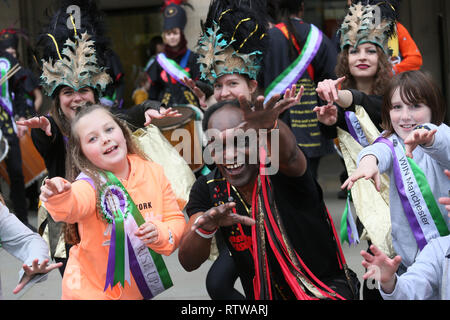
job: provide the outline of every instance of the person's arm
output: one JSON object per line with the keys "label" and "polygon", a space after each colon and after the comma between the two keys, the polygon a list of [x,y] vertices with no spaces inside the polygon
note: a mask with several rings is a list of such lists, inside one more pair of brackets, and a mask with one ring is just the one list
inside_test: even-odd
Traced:
{"label": "person's arm", "polygon": [[377,263],[371,268],[375,277],[380,276],[380,293],[384,299],[393,300],[421,300],[436,299],[439,293],[443,271],[443,265],[448,247],[448,241],[442,241],[444,247],[439,239],[434,239],[424,247],[413,264],[401,276],[396,275],[395,272],[401,260],[400,256],[396,256],[394,259],[384,258],[383,262]]}
{"label": "person's arm", "polygon": [[47,210],[55,221],[62,221],[73,224],[90,214],[95,214],[96,210],[96,193],[89,182],[83,180],[79,180],[71,183],[60,177],[55,177],[50,179],[47,179],[41,189],[40,199]]}
{"label": "person's arm", "polygon": [[374,181],[376,190],[380,191],[381,180],[380,173],[377,163],[377,158],[373,155],[369,154],[361,159],[358,164],[357,168],[347,180],[342,184],[341,189],[346,189],[350,190],[356,181],[364,177],[366,180],[371,179]]}
{"label": "person's arm", "polygon": [[228,226],[240,223],[246,225],[250,225],[254,224],[254,220],[249,217],[236,214],[232,214],[232,209],[236,204],[233,202],[226,203],[214,208],[209,200],[209,192],[205,176],[201,176],[194,184],[191,191],[186,209],[187,213],[190,217],[181,240],[178,253],[179,262],[185,270],[190,272],[199,268],[209,257],[212,238],[220,226]]}
{"label": "person's arm", "polygon": [[23,267],[19,272],[19,279],[18,284],[12,293],[16,294],[26,286],[36,282],[42,281],[46,279],[46,273],[61,265],[54,265],[46,266],[50,258],[48,255],[49,250],[46,242],[38,234],[33,232],[22,223],[14,214],[10,213],[7,207],[2,203],[0,203],[0,236],[2,247],[8,252],[23,262]]}
{"label": "person's arm", "polygon": [[416,128],[404,141],[407,154],[412,158],[412,151],[417,147],[421,148],[423,152],[427,153],[431,157],[436,161],[444,168],[450,168],[450,129],[447,125],[443,124],[439,126],[429,123],[428,123],[421,126],[421,128]]}
{"label": "person's arm", "polygon": [[155,110],[159,112],[160,108],[163,106],[160,101],[147,100],[142,103],[138,105],[134,106],[130,108],[110,108],[111,112],[116,115],[123,120],[124,120],[135,129],[139,128],[144,127],[147,120],[146,117],[146,112],[150,110]]}
{"label": "person's arm", "polygon": [[158,236],[155,242],[149,244],[149,247],[160,254],[169,255],[178,248],[182,236],[186,225],[186,222],[183,214],[180,210],[170,183],[164,174],[162,166],[159,170],[159,181],[161,188],[163,203],[162,221],[156,220],[150,221],[156,226],[157,230]]}
{"label": "person's arm", "polygon": [[193,226],[196,219],[204,214],[204,212],[199,212],[194,215],[190,217],[180,243],[178,257],[180,263],[185,270],[189,272],[193,271],[197,269],[208,259],[210,252],[212,238],[203,238],[193,231]]}
{"label": "person's arm", "polygon": [[8,208],[4,205],[0,203],[0,237],[3,248],[8,252],[25,263],[31,265],[32,261],[37,258],[41,261],[48,258],[48,248],[47,244],[38,234],[33,232],[17,219],[15,215],[9,212]]}
{"label": "person's arm", "polygon": [[34,117],[25,121],[17,122],[20,125],[24,125],[31,128],[31,136],[33,143],[38,151],[44,159],[52,155],[53,151],[54,144],[57,143],[57,136],[62,135],[56,124],[52,118],[44,116],[40,116],[38,117]]}
{"label": "person's arm", "polygon": [[[296,97],[285,98],[279,101],[279,95],[275,95],[264,104],[264,97],[260,96],[256,99],[253,110],[244,95],[239,95],[239,101],[241,108],[244,112],[244,122],[237,128],[231,129],[223,133],[224,136],[229,135],[233,135],[235,129],[243,129],[245,133],[249,129],[259,130],[264,129],[268,130],[268,150],[272,150],[274,146],[278,157],[279,169],[282,173],[288,176],[299,176],[303,175],[307,167],[306,157],[298,146],[295,136],[289,128],[283,121],[278,118],[280,114],[295,104],[294,101],[300,100],[301,94]],[[278,129],[279,141],[272,141],[275,135],[272,131]],[[285,96],[291,96],[290,92],[286,91]],[[271,159],[276,159],[272,154]],[[276,145],[271,145],[276,142]]]}

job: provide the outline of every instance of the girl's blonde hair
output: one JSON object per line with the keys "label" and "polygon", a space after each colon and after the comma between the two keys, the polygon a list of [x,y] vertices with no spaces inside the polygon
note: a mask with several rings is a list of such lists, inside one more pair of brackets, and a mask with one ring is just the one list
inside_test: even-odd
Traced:
{"label": "girl's blonde hair", "polygon": [[[80,138],[76,129],[76,124],[85,116],[96,110],[102,110],[116,122],[122,131],[126,141],[127,147],[127,154],[133,154],[137,155],[143,159],[148,160],[148,158],[138,145],[137,141],[133,136],[125,121],[119,118],[110,112],[108,108],[100,104],[89,104],[84,107],[80,108],[71,123],[67,152],[66,163],[66,177],[71,182],[75,181],[79,174],[82,172],[88,176],[93,181],[97,196],[97,212],[100,219],[101,217],[100,213],[101,211],[99,196],[102,185],[101,177],[104,172],[104,170],[94,165],[82,152]],[[66,243],[75,244],[80,241],[76,225],[68,224],[65,231]]]}

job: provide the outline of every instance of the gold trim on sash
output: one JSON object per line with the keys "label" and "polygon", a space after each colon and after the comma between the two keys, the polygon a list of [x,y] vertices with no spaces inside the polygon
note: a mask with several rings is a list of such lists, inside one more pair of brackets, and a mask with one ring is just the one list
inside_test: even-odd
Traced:
{"label": "gold trim on sash", "polygon": [[[390,257],[396,256],[392,245],[391,224],[389,202],[389,178],[385,173],[381,177],[381,192],[376,191],[375,187],[372,181],[363,179],[358,180],[354,185],[351,190],[353,202],[356,214],[365,227],[365,231],[361,236],[361,240],[368,239]],[[337,127],[339,143],[349,177],[356,169],[356,165],[358,154],[363,148],[349,133]],[[378,130],[372,122],[364,109],[360,106],[355,106],[355,113],[359,121],[369,143],[372,143],[380,134]]]}

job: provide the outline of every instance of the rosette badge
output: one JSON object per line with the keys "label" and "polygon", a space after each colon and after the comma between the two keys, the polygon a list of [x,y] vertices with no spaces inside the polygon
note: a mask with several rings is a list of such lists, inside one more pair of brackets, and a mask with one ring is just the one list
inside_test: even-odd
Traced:
{"label": "rosette badge", "polygon": [[126,201],[126,196],[121,188],[117,186],[113,185],[108,185],[105,189],[101,196],[100,200],[104,218],[108,223],[112,224],[116,215],[122,215],[125,220],[128,214],[127,206]]}

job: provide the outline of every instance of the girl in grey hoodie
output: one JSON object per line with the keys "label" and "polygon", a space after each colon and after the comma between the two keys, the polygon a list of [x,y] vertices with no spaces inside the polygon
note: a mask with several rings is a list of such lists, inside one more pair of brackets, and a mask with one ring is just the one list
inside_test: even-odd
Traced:
{"label": "girl in grey hoodie", "polygon": [[446,107],[441,92],[428,75],[420,71],[409,71],[393,77],[383,101],[382,111],[382,126],[385,131],[374,143],[361,151],[358,158],[358,167],[341,187],[350,189],[359,178],[373,179],[378,191],[380,183],[380,174],[387,173],[390,178],[390,207],[393,244],[395,251],[402,257],[402,263],[398,272],[400,274],[413,264],[420,252],[432,239],[448,235],[450,225],[444,205],[437,203],[436,199],[446,196],[450,186],[450,182],[444,174],[444,169],[450,168],[450,128],[443,123]]}

